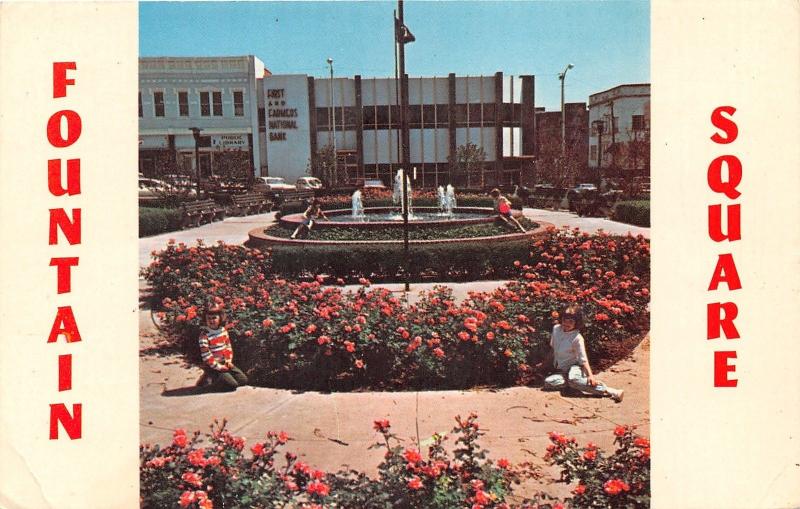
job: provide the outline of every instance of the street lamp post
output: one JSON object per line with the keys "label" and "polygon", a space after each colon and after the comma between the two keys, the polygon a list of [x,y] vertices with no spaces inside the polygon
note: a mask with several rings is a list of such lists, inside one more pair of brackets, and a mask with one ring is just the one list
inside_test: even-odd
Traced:
{"label": "street lamp post", "polygon": [[563,72],[559,74],[559,79],[561,82],[561,99],[562,133],[562,159],[566,154],[566,126],[565,103],[565,78],[568,70],[573,68],[575,66],[570,62],[565,68]]}
{"label": "street lamp post", "polygon": [[330,94],[330,104],[332,123],[332,144],[334,151],[334,156],[336,153],[336,120],[334,100],[334,88],[333,79],[334,75],[333,64],[333,59],[329,57],[327,60],[330,70],[330,81],[329,86]]}
{"label": "street lamp post", "polygon": [[201,193],[201,173],[200,168],[199,149],[200,133],[203,129],[196,127],[192,127],[188,129],[190,129],[193,134],[195,146],[195,163],[196,177],[197,195],[197,199],[200,199]]}

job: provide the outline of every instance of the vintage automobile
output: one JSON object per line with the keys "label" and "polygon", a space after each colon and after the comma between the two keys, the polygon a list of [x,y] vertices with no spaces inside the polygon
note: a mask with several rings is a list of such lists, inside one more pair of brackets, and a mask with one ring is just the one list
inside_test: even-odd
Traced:
{"label": "vintage automobile", "polygon": [[178,187],[161,180],[152,178],[139,177],[139,202],[143,204],[153,204],[163,202],[172,199],[194,199],[196,196],[196,189]]}
{"label": "vintage automobile", "polygon": [[318,190],[323,188],[323,184],[321,180],[315,177],[301,177],[296,180],[295,186],[297,190]]}
{"label": "vintage automobile", "polygon": [[273,192],[278,191],[296,190],[295,186],[287,183],[283,177],[255,177],[256,183],[260,188],[262,183],[265,187],[265,190]]}

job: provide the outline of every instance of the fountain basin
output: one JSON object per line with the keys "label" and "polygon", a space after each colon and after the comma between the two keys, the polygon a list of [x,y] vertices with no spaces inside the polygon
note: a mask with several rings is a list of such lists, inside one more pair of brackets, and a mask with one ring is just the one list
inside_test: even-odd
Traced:
{"label": "fountain basin", "polygon": [[[314,228],[359,228],[370,229],[403,228],[403,218],[395,207],[370,207],[364,209],[364,218],[353,217],[350,209],[343,209],[324,211],[331,221],[322,219],[315,221]],[[456,207],[452,218],[441,213],[438,207],[415,207],[411,210],[416,218],[409,218],[409,226],[413,228],[425,227],[452,226],[491,223],[497,218],[492,208],[480,207]],[[288,228],[295,228],[305,220],[301,212],[284,216],[279,219],[282,225]],[[519,219],[523,216],[521,210],[513,210],[512,214]]]}
{"label": "fountain basin", "polygon": [[[311,238],[303,238],[293,239],[266,234],[264,227],[254,228],[249,233],[249,239],[246,244],[250,247],[263,248],[274,246],[294,246],[298,247],[327,246],[351,247],[376,245],[402,248],[404,243],[402,239],[396,240],[318,240]],[[553,224],[540,221],[536,221],[537,226],[525,232],[511,232],[507,234],[477,237],[417,240],[409,240],[409,246],[424,246],[468,244],[480,243],[496,244],[526,240],[542,234]],[[315,229],[319,226],[330,223],[323,220],[315,223]],[[353,223],[338,223],[342,227],[348,227]],[[397,226],[393,220],[391,227]],[[493,215],[488,219],[493,221]]]}

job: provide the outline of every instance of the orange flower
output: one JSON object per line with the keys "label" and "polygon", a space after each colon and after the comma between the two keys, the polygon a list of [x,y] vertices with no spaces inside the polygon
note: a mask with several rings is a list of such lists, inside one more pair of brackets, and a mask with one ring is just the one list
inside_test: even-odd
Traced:
{"label": "orange flower", "polygon": [[416,476],[414,476],[407,484],[408,488],[412,489],[413,490],[418,490],[422,488],[423,484],[420,478]]}

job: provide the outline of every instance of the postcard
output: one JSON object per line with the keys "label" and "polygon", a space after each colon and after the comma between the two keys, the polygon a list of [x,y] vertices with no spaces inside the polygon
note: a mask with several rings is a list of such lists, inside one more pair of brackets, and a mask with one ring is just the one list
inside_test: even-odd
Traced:
{"label": "postcard", "polygon": [[8,2],[0,5],[0,185],[3,197],[0,386],[0,506],[9,508],[418,507],[523,508],[644,507],[665,508],[800,508],[800,397],[793,330],[800,287],[798,209],[798,8],[794,2],[400,2]]}

